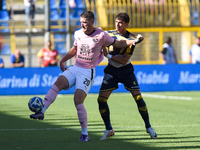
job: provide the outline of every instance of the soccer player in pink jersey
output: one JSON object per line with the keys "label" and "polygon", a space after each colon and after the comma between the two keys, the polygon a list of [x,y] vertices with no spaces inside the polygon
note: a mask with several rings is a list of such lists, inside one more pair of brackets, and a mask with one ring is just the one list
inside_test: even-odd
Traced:
{"label": "soccer player in pink jersey", "polygon": [[[47,109],[55,100],[58,93],[63,89],[67,90],[76,85],[74,96],[74,102],[77,112],[82,131],[81,132],[81,137],[79,141],[89,141],[90,139],[88,135],[87,128],[87,113],[83,103],[93,83],[95,75],[95,68],[103,59],[102,48],[107,46],[112,45],[120,48],[129,46],[135,43],[138,40],[130,40],[118,41],[111,37],[105,32],[98,28],[94,28],[94,20],[95,20],[93,12],[89,11],[86,11],[81,14],[80,19],[82,29],[76,31],[74,36],[75,38],[74,45],[69,51],[63,58],[60,62],[60,67],[63,72],[58,78],[46,95],[44,99],[44,108],[41,112],[34,114],[30,115],[30,118],[42,120],[44,119],[44,114]],[[76,54],[76,61],[74,65],[68,68],[65,67],[64,62],[75,56]]]}

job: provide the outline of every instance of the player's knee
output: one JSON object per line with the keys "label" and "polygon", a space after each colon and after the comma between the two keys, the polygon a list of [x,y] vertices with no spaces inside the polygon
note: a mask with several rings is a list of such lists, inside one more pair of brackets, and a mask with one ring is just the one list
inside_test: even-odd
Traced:
{"label": "player's knee", "polygon": [[135,101],[137,101],[143,98],[141,94],[141,93],[134,96]]}
{"label": "player's knee", "polygon": [[97,100],[99,105],[99,110],[101,114],[102,114],[106,113],[108,105],[107,104],[107,98],[99,96]]}
{"label": "player's knee", "polygon": [[137,94],[139,95],[134,96],[134,98],[137,104],[139,110],[144,112],[147,111],[147,107],[145,101],[144,102],[143,98],[141,94]]}
{"label": "player's knee", "polygon": [[100,96],[97,98],[98,103],[105,102],[107,102],[108,98],[107,98]]}
{"label": "player's knee", "polygon": [[69,87],[69,82],[67,78],[63,76],[59,76],[55,83],[54,84],[61,90]]}
{"label": "player's knee", "polygon": [[97,100],[99,105],[99,109],[105,108],[107,105],[107,98],[99,96]]}

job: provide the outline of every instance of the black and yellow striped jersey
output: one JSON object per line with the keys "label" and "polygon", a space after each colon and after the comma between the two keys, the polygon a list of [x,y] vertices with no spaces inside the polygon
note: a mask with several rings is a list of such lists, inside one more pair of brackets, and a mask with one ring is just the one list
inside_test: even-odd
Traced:
{"label": "black and yellow striped jersey", "polygon": [[[133,54],[135,47],[136,46],[132,45],[126,48],[119,48],[113,47],[112,45],[110,46],[109,47],[109,53],[114,56],[119,56],[119,57],[126,53],[126,54],[131,55]],[[109,35],[115,39],[120,41],[123,40],[130,40],[135,39],[135,36],[131,33],[128,31],[126,31],[126,35],[123,35],[117,32],[117,30],[108,30],[110,31],[106,31]],[[118,68],[123,66],[125,66],[121,64],[110,59],[108,61],[110,65],[111,65]],[[130,63],[131,63],[131,58],[130,58],[126,65]]]}

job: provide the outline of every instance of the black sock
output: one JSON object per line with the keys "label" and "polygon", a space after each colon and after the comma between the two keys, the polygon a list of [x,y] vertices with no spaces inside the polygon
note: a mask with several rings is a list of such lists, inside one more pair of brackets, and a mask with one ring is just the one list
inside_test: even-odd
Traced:
{"label": "black sock", "polygon": [[106,130],[112,130],[112,127],[110,121],[110,113],[109,108],[107,102],[107,98],[101,97],[98,98],[99,109],[100,113],[106,127]]}
{"label": "black sock", "polygon": [[134,98],[137,104],[139,112],[143,120],[144,120],[145,126],[147,128],[151,127],[149,119],[149,117],[146,104],[141,95],[141,94],[134,96]]}

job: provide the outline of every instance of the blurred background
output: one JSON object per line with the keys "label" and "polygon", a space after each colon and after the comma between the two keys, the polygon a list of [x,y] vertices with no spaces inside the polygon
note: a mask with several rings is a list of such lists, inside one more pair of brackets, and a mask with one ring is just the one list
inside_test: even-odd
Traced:
{"label": "blurred background", "polygon": [[[121,12],[127,12],[130,17],[130,22],[127,30],[136,35],[140,33],[145,37],[143,43],[138,45],[132,57],[132,64],[162,64],[162,60],[159,55],[159,52],[162,51],[162,46],[165,42],[167,37],[171,37],[173,42],[172,42],[176,53],[179,64],[185,64],[189,63],[189,49],[193,43],[194,45],[195,37],[200,35],[200,29],[199,25],[200,21],[200,13],[199,0],[73,0],[37,0],[35,3],[35,15],[33,19],[28,20],[28,25],[26,24],[27,18],[26,19],[24,0],[0,0],[1,4],[0,17],[0,42],[1,46],[0,57],[3,57],[5,68],[10,68],[10,56],[18,48],[25,57],[25,67],[37,67],[37,53],[45,45],[45,41],[50,40],[52,41],[52,48],[58,51],[61,59],[73,45],[73,35],[74,31],[80,28],[80,22],[79,20],[80,14],[86,10],[90,10],[94,12],[96,18],[95,23],[95,27],[100,27],[105,30],[115,29],[115,16]],[[104,65],[108,63],[106,59],[99,65]],[[66,65],[70,65],[75,62],[72,60]]]}

